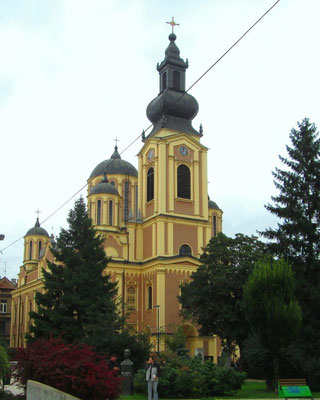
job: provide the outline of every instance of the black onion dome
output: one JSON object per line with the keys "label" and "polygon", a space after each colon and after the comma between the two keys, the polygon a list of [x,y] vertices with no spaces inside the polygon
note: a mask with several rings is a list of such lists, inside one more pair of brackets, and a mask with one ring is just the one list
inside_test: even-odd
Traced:
{"label": "black onion dome", "polygon": [[208,205],[209,209],[213,209],[220,210],[219,206],[213,201],[209,199],[208,201]]}
{"label": "black onion dome", "polygon": [[136,177],[138,176],[138,171],[133,165],[126,161],[121,159],[121,157],[118,151],[116,146],[113,154],[110,159],[103,161],[96,166],[92,172],[89,178],[90,179],[100,175],[104,175],[104,172],[109,175],[113,175],[118,174],[126,175]]}
{"label": "black onion dome", "polygon": [[100,182],[95,186],[91,188],[90,193],[91,194],[97,194],[102,193],[119,195],[118,191],[115,186],[114,186],[110,183],[109,183],[105,172],[104,171],[104,176]]}
{"label": "black onion dome", "polygon": [[109,183],[104,183],[100,182],[95,186],[91,188],[90,193],[90,194],[94,194],[103,193],[119,195],[118,191],[116,188],[116,187]]}
{"label": "black onion dome", "polygon": [[150,102],[147,108],[147,117],[152,123],[156,123],[163,115],[176,117],[187,120],[191,120],[197,115],[199,107],[197,100],[191,95],[187,93],[182,93],[171,89],[167,89],[156,98]]}
{"label": "black onion dome", "polygon": [[36,225],[27,231],[26,236],[36,235],[40,236],[44,236],[49,237],[48,233],[47,232],[43,227],[42,229],[39,222],[39,218],[37,218],[37,220],[35,224]]}

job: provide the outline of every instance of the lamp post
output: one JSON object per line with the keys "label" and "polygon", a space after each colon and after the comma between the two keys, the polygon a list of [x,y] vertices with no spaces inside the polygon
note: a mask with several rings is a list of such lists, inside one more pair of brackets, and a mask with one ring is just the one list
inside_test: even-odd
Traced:
{"label": "lamp post", "polygon": [[160,341],[160,324],[159,313],[160,305],[155,305],[154,308],[157,308],[157,352],[159,355]]}

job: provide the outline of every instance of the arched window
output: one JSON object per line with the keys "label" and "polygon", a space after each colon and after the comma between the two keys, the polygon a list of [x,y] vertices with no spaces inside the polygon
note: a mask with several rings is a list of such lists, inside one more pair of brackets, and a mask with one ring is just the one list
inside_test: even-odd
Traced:
{"label": "arched window", "polygon": [[148,171],[147,174],[147,201],[149,201],[153,199],[154,197],[154,170],[152,166]]}
{"label": "arched window", "polygon": [[152,286],[149,286],[148,289],[148,309],[152,309],[152,303],[153,305],[152,296]]}
{"label": "arched window", "polygon": [[135,310],[136,308],[136,289],[133,287],[129,287],[127,290],[127,305],[129,310]]}
{"label": "arched window", "polygon": [[189,245],[185,244],[184,244],[180,247],[179,251],[179,255],[192,255],[191,249]]}
{"label": "arched window", "polygon": [[100,225],[101,223],[101,200],[98,200],[97,205],[97,225]]}
{"label": "arched window", "polygon": [[217,235],[217,218],[214,214],[212,221],[213,229],[213,237],[216,237]]}
{"label": "arched window", "polygon": [[165,90],[167,86],[167,81],[166,83],[167,77],[167,75],[165,71],[162,76],[162,90]]}
{"label": "arched window", "polygon": [[38,257],[40,257],[41,253],[42,243],[40,240],[38,243]]}
{"label": "arched window", "polygon": [[179,90],[180,90],[180,72],[176,71],[174,71],[173,74],[173,88]]}
{"label": "arched window", "polygon": [[191,197],[190,186],[190,172],[189,168],[185,165],[181,165],[180,164],[177,170],[177,176],[178,188],[177,193],[178,191],[178,197],[188,199],[192,198]]}
{"label": "arched window", "polygon": [[32,260],[33,247],[33,243],[31,240],[29,243],[29,259]]}
{"label": "arched window", "polygon": [[109,225],[113,225],[113,202],[111,199],[109,202]]}
{"label": "arched window", "polygon": [[92,219],[92,202],[90,202],[89,209],[89,218]]}
{"label": "arched window", "polygon": [[110,183],[112,186],[116,186],[115,181],[110,181]]}

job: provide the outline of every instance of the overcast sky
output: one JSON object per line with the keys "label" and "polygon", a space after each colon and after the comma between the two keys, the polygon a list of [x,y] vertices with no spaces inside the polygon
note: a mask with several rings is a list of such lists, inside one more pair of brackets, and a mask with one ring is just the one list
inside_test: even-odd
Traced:
{"label": "overcast sky", "polygon": [[[166,23],[173,16],[180,25],[175,30],[181,57],[188,58],[187,83],[188,87],[236,41],[276,0],[55,0],[0,0],[0,111],[1,163],[0,232],[6,236],[0,247],[4,248],[23,236],[35,224],[37,208],[41,210],[40,221],[45,219],[83,186],[96,165],[112,155],[115,136],[120,140],[118,147],[120,152],[149,125],[145,111],[148,104],[158,93],[158,73],[155,65],[163,60],[171,27]],[[319,50],[320,28],[320,0],[281,0],[279,4],[219,63],[190,92],[199,101],[199,112],[193,123],[196,129],[202,122],[204,130],[203,144],[209,148],[208,167],[209,195],[224,211],[223,231],[231,236],[238,232],[250,235],[276,224],[276,219],[263,208],[275,192],[271,172],[277,166],[281,166],[277,155],[286,155],[285,145],[289,143],[289,131],[305,116],[320,126],[319,88],[320,61]],[[0,275],[16,279],[23,256],[23,239],[0,254]],[[66,215],[74,203],[73,199],[42,226],[50,233],[58,234],[61,226],[66,227]],[[121,157],[137,167],[137,154],[142,144],[139,139]]]}

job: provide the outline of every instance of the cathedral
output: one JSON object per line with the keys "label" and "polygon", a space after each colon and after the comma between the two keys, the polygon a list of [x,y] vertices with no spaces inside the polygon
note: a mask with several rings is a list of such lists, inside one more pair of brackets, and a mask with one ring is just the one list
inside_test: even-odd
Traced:
{"label": "cathedral", "polygon": [[[198,131],[191,124],[198,111],[198,101],[186,91],[186,71],[189,63],[180,57],[180,51],[176,44],[176,35],[171,32],[163,61],[156,66],[159,76],[159,94],[147,105],[147,116],[152,124],[152,131],[142,134],[142,146],[138,154],[138,168],[121,158],[116,145],[112,154],[93,169],[87,181],[87,200],[88,212],[97,231],[103,237],[106,254],[111,257],[105,271],[118,283],[118,294],[122,297],[123,312],[129,312],[128,323],[134,330],[147,332],[155,350],[165,350],[164,336],[172,334],[181,323],[187,338],[187,345],[190,355],[200,354],[204,358],[217,362],[221,351],[220,338],[199,336],[197,329],[191,322],[183,321],[179,314],[180,306],[177,298],[180,284],[187,281],[200,264],[199,257],[210,238],[222,230],[222,210],[208,197],[207,148],[201,142],[203,131],[201,125]],[[50,247],[55,246],[54,237],[41,227],[37,218],[35,226],[28,230],[24,238],[24,248],[23,263],[20,269],[17,289],[13,293],[10,345],[16,347],[25,346],[25,334],[30,323],[29,312],[36,309],[34,297],[36,291],[41,291],[43,286],[42,268],[47,269],[47,259],[52,260]]]}

